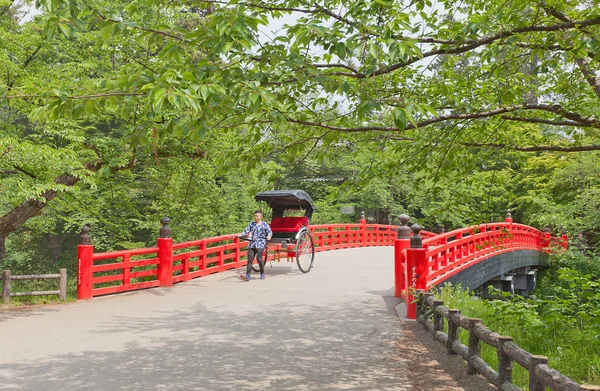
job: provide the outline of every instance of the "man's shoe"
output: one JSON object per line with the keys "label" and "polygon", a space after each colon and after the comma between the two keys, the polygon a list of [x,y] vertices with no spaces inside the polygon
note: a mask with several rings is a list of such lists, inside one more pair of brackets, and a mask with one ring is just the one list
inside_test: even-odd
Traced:
{"label": "man's shoe", "polygon": [[241,275],[238,277],[244,281],[248,281],[250,280],[250,276],[246,275]]}
{"label": "man's shoe", "polygon": [[263,280],[265,279],[265,274],[261,274],[260,279]]}

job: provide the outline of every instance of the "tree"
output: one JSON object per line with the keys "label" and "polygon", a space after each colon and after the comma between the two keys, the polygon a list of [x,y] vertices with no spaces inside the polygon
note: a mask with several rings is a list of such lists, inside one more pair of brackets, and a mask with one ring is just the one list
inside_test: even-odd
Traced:
{"label": "tree", "polygon": [[[110,114],[78,120],[59,119],[51,122],[33,122],[27,116],[39,108],[31,98],[11,101],[11,106],[0,105],[0,186],[2,193],[0,200],[0,261],[5,256],[5,238],[17,230],[32,217],[38,215],[47,204],[61,193],[73,191],[73,187],[82,180],[87,181],[97,172],[103,170],[118,170],[131,168],[135,159],[135,154],[130,144],[123,145],[118,141],[128,123],[116,120]],[[71,41],[65,37],[51,41],[44,35],[38,21],[20,25],[9,3],[0,14],[1,29],[0,62],[5,70],[0,87],[9,93],[30,84],[43,84],[50,90],[58,91],[57,86],[77,85],[82,88],[90,88],[89,81],[110,71],[110,58],[94,48],[88,40]]]}
{"label": "tree", "polygon": [[[433,194],[424,189],[439,189],[441,179],[468,175],[472,167],[482,168],[481,181],[494,178],[513,151],[532,153],[547,151],[565,153],[600,150],[597,113],[600,100],[600,84],[598,76],[600,14],[594,2],[576,4],[550,0],[532,4],[523,0],[500,3],[480,0],[431,2],[418,0],[409,5],[389,0],[346,2],[331,0],[316,3],[303,0],[277,1],[195,1],[135,0],[121,3],[103,0],[38,0],[45,13],[41,43],[63,47],[75,57],[86,60],[90,48],[97,60],[75,83],[72,78],[33,79],[11,84],[8,79],[0,84],[0,100],[25,115],[37,126],[49,126],[47,120],[62,120],[82,126],[100,120],[118,125],[120,133],[107,138],[106,145],[127,145],[128,157],[138,148],[148,154],[157,154],[174,139],[183,140],[183,151],[193,150],[205,138],[225,129],[237,132],[240,158],[247,170],[264,162],[256,150],[287,155],[289,162],[322,149],[321,157],[335,156],[340,145],[381,146],[389,153],[360,177],[375,173],[388,180],[398,166],[417,176],[421,196]],[[290,14],[297,18],[269,39],[261,38],[271,20]],[[76,168],[88,174],[98,161],[93,148],[87,148],[89,160],[78,160]],[[416,208],[432,216],[445,204],[420,200]],[[496,163],[482,163],[485,157],[495,158],[499,150],[508,152]],[[105,164],[108,155],[124,157],[115,148],[101,154]],[[129,165],[126,160],[108,164],[112,169]],[[456,223],[465,219],[456,215],[446,217]]]}
{"label": "tree", "polygon": [[[494,148],[511,148],[524,151],[548,150],[580,151],[600,149],[595,128],[600,127],[599,119],[595,117],[600,99],[600,80],[597,76],[600,42],[597,38],[600,20],[597,7],[553,1],[536,3],[514,0],[508,4],[485,1],[441,1],[436,8],[429,1],[419,0],[408,6],[396,1],[360,1],[350,4],[336,0],[314,3],[302,0],[284,1],[203,1],[169,2],[157,0],[134,1],[125,6],[106,1],[42,0],[38,3],[57,15],[46,31],[78,27],[95,34],[100,44],[115,48],[137,44],[146,51],[158,51],[158,60],[146,63],[141,50],[130,53],[137,62],[136,75],[129,64],[94,94],[73,88],[48,101],[45,110],[68,116],[73,108],[60,102],[88,98],[111,104],[143,104],[149,114],[166,117],[167,129],[175,123],[201,135],[206,126],[230,126],[293,123],[327,132],[374,132],[390,135],[390,141],[433,144],[443,141]],[[534,123],[569,135],[557,142],[554,130],[537,140],[527,140],[508,123]],[[258,38],[269,21],[287,14],[299,16],[297,20],[267,42]],[[201,12],[205,22],[182,25],[176,14]],[[34,88],[4,96],[11,99],[26,95],[40,96],[44,90]],[[585,132],[596,134],[583,145],[576,136]],[[423,129],[428,126],[433,128],[424,138]],[[431,71],[431,62],[439,59],[435,70]],[[68,6],[71,16],[63,14]],[[143,15],[159,15],[151,19]]]}

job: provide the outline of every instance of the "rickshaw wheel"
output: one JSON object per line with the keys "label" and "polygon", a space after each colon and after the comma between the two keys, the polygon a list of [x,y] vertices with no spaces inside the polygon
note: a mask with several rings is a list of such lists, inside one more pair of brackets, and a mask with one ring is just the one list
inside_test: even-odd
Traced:
{"label": "rickshaw wheel", "polygon": [[303,231],[297,241],[296,246],[296,260],[300,271],[304,273],[308,273],[312,269],[314,261],[314,243],[312,237],[308,231]]}
{"label": "rickshaw wheel", "polygon": [[[261,255],[263,259],[263,263],[266,269],[266,266],[268,258],[268,248],[269,247],[265,248],[262,255]],[[258,273],[260,272],[260,268],[258,264],[259,263],[253,263],[252,266],[253,271],[257,272]]]}

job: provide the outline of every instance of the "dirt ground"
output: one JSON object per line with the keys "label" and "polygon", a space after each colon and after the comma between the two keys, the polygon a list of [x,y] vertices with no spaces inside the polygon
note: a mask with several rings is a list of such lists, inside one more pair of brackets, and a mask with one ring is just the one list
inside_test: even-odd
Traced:
{"label": "dirt ground", "polygon": [[457,355],[449,355],[445,346],[432,338],[430,333],[415,321],[401,319],[404,339],[401,344],[407,355],[408,379],[413,386],[412,391],[490,391],[497,390],[486,379],[479,375],[467,375],[467,363]]}

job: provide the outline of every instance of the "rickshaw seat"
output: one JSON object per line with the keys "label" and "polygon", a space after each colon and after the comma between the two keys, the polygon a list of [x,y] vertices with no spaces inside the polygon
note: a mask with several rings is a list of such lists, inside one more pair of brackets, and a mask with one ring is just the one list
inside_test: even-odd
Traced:
{"label": "rickshaw seat", "polygon": [[298,232],[302,226],[309,226],[309,221],[307,217],[277,217],[272,219],[270,226],[273,232]]}

